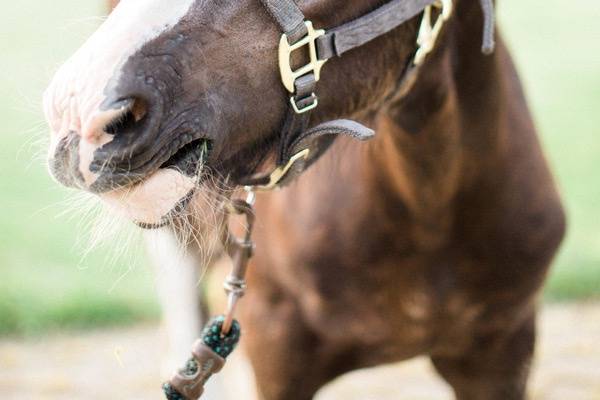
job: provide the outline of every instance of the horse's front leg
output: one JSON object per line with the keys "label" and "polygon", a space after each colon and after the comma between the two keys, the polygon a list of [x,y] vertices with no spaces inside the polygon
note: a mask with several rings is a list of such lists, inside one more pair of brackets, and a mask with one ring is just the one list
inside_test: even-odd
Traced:
{"label": "horse's front leg", "polygon": [[255,373],[258,395],[261,400],[311,400],[319,389],[336,377],[354,368],[351,354],[329,343],[312,330],[307,324],[295,301],[289,295],[272,288],[267,289],[264,284],[260,289],[254,288],[248,294],[248,299],[244,303],[243,324],[245,328],[244,335],[244,343]]}
{"label": "horse's front leg", "polygon": [[194,341],[200,334],[204,320],[201,310],[202,310],[200,289],[200,260],[185,251],[173,232],[168,229],[162,229],[158,231],[149,232],[145,237],[150,262],[154,268],[156,276],[156,288],[162,315],[162,320],[168,342],[168,359],[163,367],[164,372],[171,373],[189,358],[190,349]]}
{"label": "horse's front leg", "polygon": [[433,363],[437,370],[453,388],[458,400],[523,400],[527,398],[526,390],[535,341],[535,316],[533,315],[523,322],[521,326],[510,332],[497,332],[476,337],[471,347],[461,355],[453,356],[431,356]]}

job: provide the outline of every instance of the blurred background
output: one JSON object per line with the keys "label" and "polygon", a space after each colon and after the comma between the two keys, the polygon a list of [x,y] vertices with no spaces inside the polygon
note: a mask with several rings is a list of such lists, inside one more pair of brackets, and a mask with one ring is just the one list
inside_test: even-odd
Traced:
{"label": "blurred background", "polygon": [[[154,275],[133,232],[107,229],[101,239],[93,236],[96,219],[83,200],[54,183],[47,174],[44,161],[46,128],[41,112],[41,94],[56,68],[70,55],[101,22],[106,10],[102,0],[11,1],[2,0],[0,32],[0,291],[0,392],[13,393],[7,398],[19,398],[20,366],[44,356],[44,349],[62,360],[66,369],[70,366],[63,356],[74,350],[90,364],[99,357],[121,362],[128,357],[136,361],[136,352],[119,356],[120,350],[146,342],[151,350],[158,337],[157,328],[159,314],[154,287]],[[595,346],[586,344],[586,338],[600,340],[600,296],[600,51],[600,3],[593,0],[547,0],[543,2],[498,0],[499,26],[511,49],[521,74],[548,158],[556,175],[569,215],[569,233],[555,264],[544,294],[543,352],[547,345],[552,358],[558,342],[568,347],[566,359],[551,360],[558,378],[549,372],[536,378],[536,398],[600,399],[600,377],[596,375],[579,385],[581,375],[600,371],[600,354]],[[70,393],[72,383],[65,371],[43,395],[21,398],[75,398]],[[441,383],[423,382],[415,370],[405,370],[415,386],[434,387],[420,398],[436,398],[434,393],[445,393]],[[107,343],[111,356],[93,353],[84,358],[90,340]],[[123,376],[144,386],[155,375],[134,378],[129,372]],[[388,393],[383,372],[373,385]],[[89,242],[96,240],[102,242],[91,252],[86,252]],[[580,359],[589,360],[572,372],[572,362]],[[144,355],[147,360],[160,358],[160,354]],[[556,379],[566,379],[565,385],[556,387]],[[564,369],[573,373],[567,377],[560,374]]]}

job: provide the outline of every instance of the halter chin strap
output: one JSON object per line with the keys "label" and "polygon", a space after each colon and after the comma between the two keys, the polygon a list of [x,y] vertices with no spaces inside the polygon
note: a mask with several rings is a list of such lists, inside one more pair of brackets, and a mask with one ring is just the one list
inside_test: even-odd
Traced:
{"label": "halter chin strap", "polygon": [[[374,136],[374,131],[356,122],[345,120],[337,120],[325,123],[309,129],[310,112],[319,106],[316,92],[316,83],[320,80],[321,69],[328,60],[361,46],[391,31],[420,14],[423,15],[417,42],[417,50],[406,71],[405,80],[409,80],[433,50],[444,25],[453,12],[453,0],[393,0],[360,18],[328,31],[315,29],[311,21],[307,21],[294,0],[260,0],[283,31],[279,47],[279,66],[283,85],[290,94],[290,104],[282,130],[276,168],[272,173],[248,178],[243,184],[254,190],[269,190],[286,185],[299,175],[320,157],[339,135],[345,135],[361,140],[368,140]],[[494,9],[493,0],[480,0],[485,15],[483,52],[487,54],[494,50]],[[291,58],[294,51],[308,48],[309,63],[295,70],[291,67]],[[434,9],[438,10],[436,20],[432,22]]]}

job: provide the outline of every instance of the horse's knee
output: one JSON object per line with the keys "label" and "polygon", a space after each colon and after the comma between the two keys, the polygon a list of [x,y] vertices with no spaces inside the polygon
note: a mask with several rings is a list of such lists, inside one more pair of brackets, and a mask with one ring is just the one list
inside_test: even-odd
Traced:
{"label": "horse's knee", "polygon": [[310,400],[326,384],[338,376],[356,367],[351,358],[347,356],[346,350],[326,341],[307,324],[302,313],[293,299],[271,287],[263,287],[262,293],[255,291],[247,295],[251,298],[245,303],[251,307],[243,307],[242,323],[245,328],[244,345],[253,367],[259,394],[263,400]]}
{"label": "horse's knee", "polygon": [[440,374],[453,388],[458,400],[523,400],[526,396],[526,389],[535,342],[535,317],[531,316],[518,329],[512,332],[500,332],[476,338],[473,345],[462,354],[450,356],[444,355],[433,355],[431,359],[436,369]]}

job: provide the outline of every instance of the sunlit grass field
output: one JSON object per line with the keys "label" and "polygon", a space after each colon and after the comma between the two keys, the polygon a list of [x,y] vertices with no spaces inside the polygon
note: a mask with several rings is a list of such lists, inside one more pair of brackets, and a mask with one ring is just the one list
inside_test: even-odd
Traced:
{"label": "sunlit grass field", "polygon": [[[90,229],[89,220],[76,213],[64,211],[72,194],[50,180],[44,166],[44,145],[38,141],[47,133],[40,111],[40,94],[56,68],[96,27],[104,10],[101,1],[60,0],[56,1],[23,0],[4,5],[0,34],[0,211],[0,334],[34,334],[63,327],[82,328],[129,323],[158,316],[153,287],[154,278],[141,250],[115,260],[114,255],[124,247],[122,236],[87,255],[83,254],[86,244],[85,235]],[[600,296],[600,112],[600,4],[592,0],[546,1],[542,7],[539,3],[514,0],[499,0],[501,29],[513,50],[524,81],[549,159],[555,171],[568,210],[570,225],[568,237],[555,265],[545,294],[550,301]]]}

